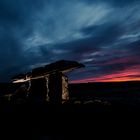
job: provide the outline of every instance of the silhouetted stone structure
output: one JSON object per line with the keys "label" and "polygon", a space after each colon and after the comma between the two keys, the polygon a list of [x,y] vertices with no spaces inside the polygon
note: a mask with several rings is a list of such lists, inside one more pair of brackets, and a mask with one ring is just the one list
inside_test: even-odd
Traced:
{"label": "silhouetted stone structure", "polygon": [[64,76],[65,73],[75,69],[78,68],[84,67],[84,65],[74,61],[70,61],[62,60],[60,61],[58,61],[45,66],[46,67],[41,67],[33,69],[32,72],[25,74],[21,74],[14,77],[13,78],[13,83],[23,83],[27,82],[29,83],[28,94],[27,94],[29,102],[44,102],[49,101],[49,103],[52,103],[57,104],[62,103],[68,100],[69,99],[68,82],[68,78],[65,74]]}

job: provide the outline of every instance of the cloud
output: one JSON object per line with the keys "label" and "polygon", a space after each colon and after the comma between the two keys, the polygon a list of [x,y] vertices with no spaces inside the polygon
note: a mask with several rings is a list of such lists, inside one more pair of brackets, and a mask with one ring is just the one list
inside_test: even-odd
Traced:
{"label": "cloud", "polygon": [[125,6],[131,4],[137,4],[138,2],[138,0],[132,0],[134,1],[130,0],[84,0],[82,1],[88,4],[100,3],[104,2],[109,4],[113,6],[114,7],[118,7]]}

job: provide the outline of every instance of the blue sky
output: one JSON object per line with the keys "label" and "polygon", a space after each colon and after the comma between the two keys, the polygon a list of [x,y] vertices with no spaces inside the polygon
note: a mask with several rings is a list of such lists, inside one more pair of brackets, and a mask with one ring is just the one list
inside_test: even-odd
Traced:
{"label": "blue sky", "polygon": [[136,0],[63,0],[13,0],[15,1],[7,0],[1,0],[0,3],[0,82],[9,81],[13,75],[30,71],[33,68],[41,66],[62,59],[71,60],[75,60],[82,63],[86,66],[84,69],[80,69],[69,74],[71,80],[75,82],[79,82],[100,81],[109,81],[126,79],[127,80],[139,80],[140,78],[140,26],[140,1]]}

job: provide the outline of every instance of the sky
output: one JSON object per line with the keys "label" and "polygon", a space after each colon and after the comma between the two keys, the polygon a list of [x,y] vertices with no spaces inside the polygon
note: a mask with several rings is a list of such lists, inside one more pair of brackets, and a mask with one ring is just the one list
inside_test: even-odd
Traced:
{"label": "sky", "polygon": [[68,74],[70,82],[76,83],[91,82],[125,81],[130,80],[140,80],[140,7],[140,0],[0,0],[0,82],[6,82],[10,81],[11,77],[20,73],[25,73],[33,69],[62,59],[69,60],[75,60],[85,65],[86,68],[78,69]]}

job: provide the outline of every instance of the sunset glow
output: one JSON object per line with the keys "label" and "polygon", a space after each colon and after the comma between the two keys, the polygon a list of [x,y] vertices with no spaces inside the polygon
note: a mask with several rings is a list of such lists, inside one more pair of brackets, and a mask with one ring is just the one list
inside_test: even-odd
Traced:
{"label": "sunset glow", "polygon": [[74,80],[69,83],[81,83],[96,82],[116,82],[131,81],[140,81],[140,72],[137,68],[136,70],[136,67],[133,67],[133,68],[126,70],[118,72],[119,73],[115,73],[104,75],[99,77],[95,77],[79,80]]}

